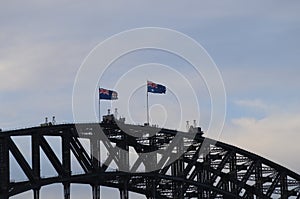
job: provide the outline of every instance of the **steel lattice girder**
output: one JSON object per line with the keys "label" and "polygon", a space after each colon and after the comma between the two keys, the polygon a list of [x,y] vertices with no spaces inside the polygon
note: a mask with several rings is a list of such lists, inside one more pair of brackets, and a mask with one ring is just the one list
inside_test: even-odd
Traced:
{"label": "steel lattice girder", "polygon": [[[95,140],[94,131],[99,124],[73,124],[39,127],[4,132],[0,133],[0,199],[9,197],[28,190],[38,190],[43,186],[54,183],[63,183],[64,185],[72,183],[80,183],[93,185],[108,186],[131,191],[143,194],[150,198],[205,198],[210,197],[233,198],[245,198],[249,197],[268,198],[275,196],[286,198],[290,196],[300,197],[299,175],[273,162],[249,152],[224,143],[211,141],[206,147],[209,152],[206,157],[199,153],[205,138],[198,134],[194,139],[188,138],[183,140],[189,144],[187,150],[179,159],[162,169],[148,173],[129,173],[117,171],[109,171],[108,168],[112,161],[116,162],[121,161],[116,146],[121,146],[128,150],[129,146],[134,148],[136,152],[156,150],[164,147],[170,143],[178,132],[162,128],[154,137],[141,139],[127,135],[115,124],[101,124],[103,131],[110,141]],[[29,164],[12,139],[13,136],[31,136],[32,142],[32,168]],[[81,144],[80,138],[92,140],[96,143],[92,151],[97,154],[97,149],[101,150],[98,142],[103,141],[104,147],[109,151],[109,155],[100,162],[94,159]],[[22,182],[12,182],[9,178],[9,152],[13,155],[20,167],[29,179]],[[40,149],[44,152],[59,175],[48,178],[41,178],[40,173]],[[44,136],[56,136],[61,137],[62,153],[62,163],[58,158]],[[71,173],[70,153],[75,155],[77,161],[85,173],[75,175]],[[141,164],[145,164],[148,160],[138,157],[136,161],[131,163],[136,171]],[[136,126],[123,124],[129,129],[146,129]],[[161,165],[165,164],[168,158],[163,156],[159,160]]]}

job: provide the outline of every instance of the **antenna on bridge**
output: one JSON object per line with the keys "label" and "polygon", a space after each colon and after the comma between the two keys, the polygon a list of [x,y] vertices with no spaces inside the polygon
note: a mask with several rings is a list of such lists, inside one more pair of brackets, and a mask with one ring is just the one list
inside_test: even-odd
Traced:
{"label": "antenna on bridge", "polygon": [[56,123],[55,116],[53,116],[52,119],[52,124],[55,125]]}
{"label": "antenna on bridge", "polygon": [[48,122],[48,117],[45,117],[45,124],[49,123]]}
{"label": "antenna on bridge", "polygon": [[189,131],[190,127],[189,121],[186,121],[186,130]]}
{"label": "antenna on bridge", "polygon": [[112,110],[108,109],[107,112],[108,110],[108,114],[106,115],[110,115],[110,111]]}
{"label": "antenna on bridge", "polygon": [[117,120],[118,114],[118,110],[119,109],[115,108],[114,116]]}

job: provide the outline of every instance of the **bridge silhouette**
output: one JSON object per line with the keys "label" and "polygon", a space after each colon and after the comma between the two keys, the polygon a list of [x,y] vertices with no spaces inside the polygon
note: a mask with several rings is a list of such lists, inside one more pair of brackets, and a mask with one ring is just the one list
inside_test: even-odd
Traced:
{"label": "bridge silhouette", "polygon": [[[121,199],[129,199],[129,191],[145,195],[148,199],[189,198],[300,198],[300,175],[271,161],[250,152],[228,144],[205,138],[200,128],[191,127],[190,131],[196,131],[193,137],[188,133],[167,129],[160,129],[148,126],[139,126],[127,124],[118,124],[111,114],[111,120],[106,120],[99,123],[48,125],[23,129],[0,132],[0,199],[5,199],[33,189],[33,199],[40,199],[40,189],[44,186],[56,183],[63,184],[65,199],[70,199],[70,185],[74,183],[91,185],[93,199],[100,199],[100,187],[105,186],[119,189]],[[31,138],[31,160],[30,164],[17,146],[13,138],[26,136]],[[16,162],[26,176],[27,180],[17,181],[10,179],[10,154],[15,158]],[[42,150],[58,175],[48,177],[41,176]],[[60,141],[62,158],[59,158],[47,140],[47,136],[57,137]],[[159,150],[168,150],[172,156],[178,155],[175,161],[170,161],[170,155],[144,156],[140,154]],[[72,166],[71,153],[75,156],[75,162],[81,166],[83,172],[79,174],[72,172]],[[135,162],[129,156],[129,148],[133,148],[136,152]],[[152,133],[152,136],[134,137],[135,133]],[[81,139],[89,140],[89,150],[82,144]],[[162,166],[158,169],[151,170],[152,166],[157,163]],[[101,154],[101,150],[104,150],[103,145],[108,155],[104,158]],[[99,136],[99,129],[106,135],[107,139]],[[176,147],[176,142],[181,142],[183,147]],[[139,171],[140,166],[145,167],[145,172]],[[114,163],[115,170],[110,169]]]}

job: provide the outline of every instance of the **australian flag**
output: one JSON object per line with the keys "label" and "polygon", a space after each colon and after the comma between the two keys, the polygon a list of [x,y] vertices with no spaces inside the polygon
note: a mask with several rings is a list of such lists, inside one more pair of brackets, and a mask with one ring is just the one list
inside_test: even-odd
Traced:
{"label": "australian flag", "polygon": [[100,88],[99,91],[99,99],[110,100],[117,100],[118,98],[118,93],[115,91],[102,88]]}
{"label": "australian flag", "polygon": [[164,94],[166,93],[166,87],[160,84],[157,84],[153,82],[149,81],[147,81],[147,92],[155,93]]}

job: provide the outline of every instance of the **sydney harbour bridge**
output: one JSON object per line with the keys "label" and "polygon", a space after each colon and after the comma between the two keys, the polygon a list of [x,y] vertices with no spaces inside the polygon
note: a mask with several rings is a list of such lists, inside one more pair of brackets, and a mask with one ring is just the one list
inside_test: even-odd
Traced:
{"label": "sydney harbour bridge", "polygon": [[[120,191],[120,199],[129,199],[129,191],[145,195],[148,199],[191,198],[300,198],[300,175],[269,160],[247,151],[228,144],[209,139],[204,137],[200,127],[193,126],[189,129],[196,134],[191,138],[189,132],[183,132],[167,129],[159,129],[155,127],[124,124],[120,125],[112,115],[107,115],[101,123],[69,124],[52,125],[48,124],[30,128],[0,132],[0,199],[6,199],[21,193],[32,190],[34,199],[40,199],[40,191],[43,186],[58,183],[63,185],[65,199],[72,198],[70,191],[71,184],[86,184],[92,186],[92,199],[100,199],[101,186],[116,188]],[[30,137],[31,157],[31,163],[24,156],[16,144],[13,137]],[[11,166],[10,156],[14,157],[18,165],[26,176],[27,180],[15,181],[10,178]],[[55,176],[45,177],[41,175],[41,152],[43,152],[56,172]],[[62,156],[60,159],[47,140],[49,136],[59,138]],[[82,169],[82,173],[73,173],[71,155],[75,156],[75,161]],[[139,154],[160,150],[169,152],[147,157]],[[129,156],[129,148],[133,148],[136,152],[137,156],[134,161]],[[151,167],[151,163],[161,165],[158,169],[147,171],[147,167]],[[89,141],[89,151],[82,143],[82,138]],[[150,133],[152,136],[133,136],[135,133]],[[105,158],[100,154],[104,146],[108,154]],[[145,168],[145,172],[136,172],[142,164]],[[115,170],[109,169],[111,164],[117,165]],[[107,139],[98,135],[100,129]],[[174,156],[178,155],[174,161],[170,161],[170,156]],[[180,148],[176,143],[182,143]]]}

